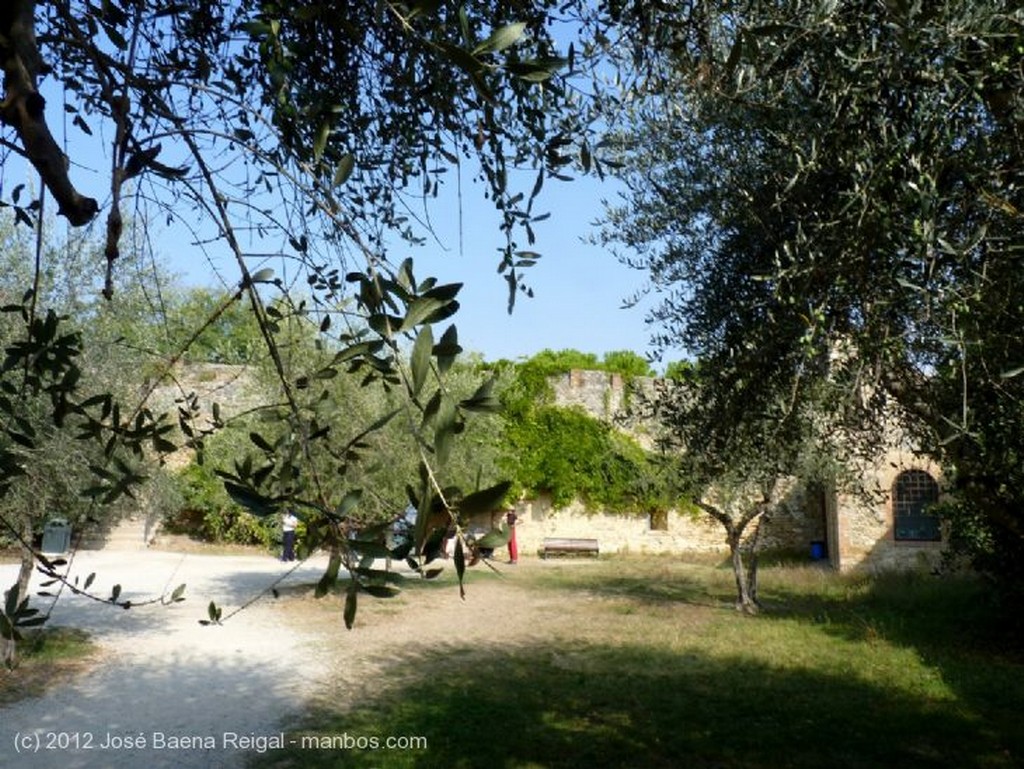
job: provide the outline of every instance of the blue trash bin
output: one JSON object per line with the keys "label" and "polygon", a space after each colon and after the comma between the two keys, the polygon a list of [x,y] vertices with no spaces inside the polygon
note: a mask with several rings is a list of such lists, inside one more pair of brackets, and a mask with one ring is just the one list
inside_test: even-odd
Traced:
{"label": "blue trash bin", "polygon": [[821,541],[812,541],[810,544],[811,559],[816,561],[825,559],[827,555],[826,546],[825,542]]}

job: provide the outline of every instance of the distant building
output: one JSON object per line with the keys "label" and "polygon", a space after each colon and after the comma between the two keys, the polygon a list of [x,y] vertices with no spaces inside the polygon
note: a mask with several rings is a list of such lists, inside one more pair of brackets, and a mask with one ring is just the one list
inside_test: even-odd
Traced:
{"label": "distant building", "polygon": [[[866,471],[862,483],[866,493],[844,493],[815,484],[792,482],[761,533],[761,548],[826,560],[837,570],[906,568],[937,562],[944,544],[938,518],[927,513],[927,506],[939,499],[941,474],[931,461],[914,453],[894,432],[892,446]],[[542,498],[518,504],[521,524],[517,534],[523,552],[537,551],[546,537],[597,537],[602,552],[648,553],[728,552],[722,525],[702,515],[676,511],[650,516],[624,511],[587,511],[578,503],[554,511],[549,500]],[[642,423],[632,422],[628,416],[630,393],[622,376],[598,371],[573,371],[551,380],[557,406],[578,406],[597,418],[627,423],[629,432],[642,443],[651,444],[651,436]],[[654,380],[635,380],[630,386],[653,389]]]}

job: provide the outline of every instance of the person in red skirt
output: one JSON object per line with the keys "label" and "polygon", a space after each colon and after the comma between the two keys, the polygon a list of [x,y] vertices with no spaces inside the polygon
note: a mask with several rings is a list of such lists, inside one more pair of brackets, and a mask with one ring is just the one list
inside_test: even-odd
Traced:
{"label": "person in red skirt", "polygon": [[516,538],[517,516],[514,510],[509,510],[506,515],[506,521],[510,529],[510,536],[508,542],[509,563],[515,565],[518,561],[518,547]]}

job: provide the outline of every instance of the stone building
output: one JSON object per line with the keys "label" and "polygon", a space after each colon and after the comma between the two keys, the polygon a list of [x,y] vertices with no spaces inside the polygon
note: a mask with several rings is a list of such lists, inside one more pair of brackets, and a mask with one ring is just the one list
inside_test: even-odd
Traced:
{"label": "stone building", "polygon": [[[891,449],[864,471],[863,490],[855,494],[797,482],[787,484],[787,490],[763,529],[761,545],[765,550],[786,552],[801,557],[825,559],[837,570],[907,568],[936,562],[943,548],[938,519],[924,512],[928,504],[939,500],[939,469],[905,445],[894,433]],[[516,534],[523,552],[538,551],[545,537],[585,537],[598,539],[601,552],[642,553],[728,552],[723,528],[706,516],[674,511],[662,516],[649,516],[621,511],[587,511],[579,503],[555,511],[548,500],[542,498],[518,503],[521,525]],[[620,421],[628,409],[630,387],[653,388],[651,379],[627,384],[620,375],[578,370],[552,380],[556,405],[576,406],[601,419]],[[632,424],[629,431],[643,444],[652,442],[642,425]]]}

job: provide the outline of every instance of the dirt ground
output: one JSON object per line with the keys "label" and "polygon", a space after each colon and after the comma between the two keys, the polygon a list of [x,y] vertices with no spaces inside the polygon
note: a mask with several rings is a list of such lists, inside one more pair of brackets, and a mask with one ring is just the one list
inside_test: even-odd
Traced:
{"label": "dirt ground", "polygon": [[[565,633],[578,634],[585,605],[600,598],[581,596],[581,602],[569,602],[557,595],[523,589],[523,576],[551,565],[528,559],[516,566],[498,565],[499,575],[485,572],[482,565],[467,573],[465,600],[461,598],[452,567],[435,584],[413,583],[398,597],[386,599],[362,598],[354,630],[346,632],[342,623],[342,596],[312,597],[311,590],[285,597],[281,612],[292,626],[312,639],[319,659],[329,661],[332,674],[322,694],[336,702],[339,692],[358,700],[361,688],[378,673],[400,667],[399,663],[427,651],[438,655],[450,649],[465,657],[467,647],[475,649],[481,660],[493,655],[501,647],[545,644]],[[577,567],[586,568],[586,562],[580,562]]]}
{"label": "dirt ground", "polygon": [[[293,662],[314,639],[309,634],[291,627],[271,600],[263,598],[218,626],[201,626],[211,600],[222,608],[224,618],[279,580],[282,587],[313,582],[325,566],[317,560],[294,569],[266,555],[216,555],[142,550],[78,552],[69,572],[81,582],[95,572],[93,591],[102,597],[121,584],[121,599],[141,602],[186,584],[184,603],[143,606],[127,610],[64,593],[53,612],[50,624],[87,629],[99,647],[96,664],[87,672],[54,684],[44,696],[23,700],[0,710],[0,742],[4,767],[171,767],[242,766],[247,753],[232,736],[225,745],[224,734],[261,736],[275,731],[282,717],[300,707],[312,694],[317,682]],[[0,563],[0,584],[12,584],[18,566]]]}

